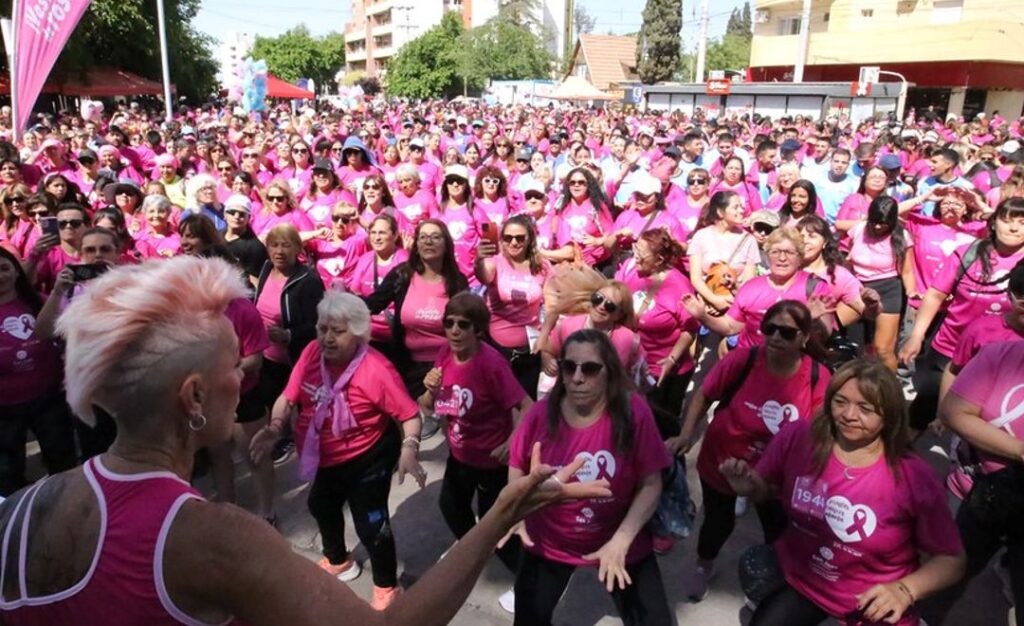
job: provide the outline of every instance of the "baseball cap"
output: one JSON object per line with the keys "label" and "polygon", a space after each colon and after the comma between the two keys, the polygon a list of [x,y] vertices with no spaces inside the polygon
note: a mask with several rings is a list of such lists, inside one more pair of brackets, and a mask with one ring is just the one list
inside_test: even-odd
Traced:
{"label": "baseball cap", "polygon": [[468,181],[470,179],[468,169],[464,165],[454,164],[455,165],[450,165],[445,168],[444,173],[445,178],[452,176],[456,176],[464,179]]}
{"label": "baseball cap", "polygon": [[791,138],[784,141],[781,145],[780,150],[784,152],[793,152],[798,150],[802,147],[800,141]]}
{"label": "baseball cap", "polygon": [[225,209],[232,209],[241,210],[247,213],[251,213],[251,201],[245,196],[241,194],[232,194],[224,203]]}
{"label": "baseball cap", "polygon": [[902,163],[899,157],[893,154],[888,154],[881,157],[879,161],[879,165],[882,169],[889,170],[896,170],[902,168]]}
{"label": "baseball cap", "polygon": [[649,175],[638,176],[633,185],[633,192],[644,195],[649,195],[655,193],[661,192],[661,182],[653,176]]}
{"label": "baseball cap", "polygon": [[775,228],[779,227],[781,224],[781,219],[777,212],[763,209],[755,212],[750,216],[750,224],[763,223]]}
{"label": "baseball cap", "polygon": [[1009,140],[1002,144],[1000,148],[1000,152],[1005,155],[1013,154],[1019,151],[1021,147],[1020,141],[1014,140]]}
{"label": "baseball cap", "polygon": [[927,131],[921,139],[922,143],[939,143],[939,138],[938,134],[934,131]]}
{"label": "baseball cap", "polygon": [[682,152],[677,146],[673,145],[666,148],[663,152],[663,156],[671,157],[678,160],[682,158]]}
{"label": "baseball cap", "polygon": [[420,137],[416,137],[411,139],[409,143],[409,147],[418,147],[422,149],[426,147],[423,141]]}
{"label": "baseball cap", "polygon": [[516,155],[516,161],[529,161],[533,154],[531,150],[527,149],[521,149]]}

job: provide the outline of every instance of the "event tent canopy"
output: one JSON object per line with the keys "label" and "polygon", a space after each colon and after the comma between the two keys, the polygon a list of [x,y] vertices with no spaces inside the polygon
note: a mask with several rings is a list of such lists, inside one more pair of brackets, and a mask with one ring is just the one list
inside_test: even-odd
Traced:
{"label": "event tent canopy", "polygon": [[[162,95],[163,89],[160,82],[147,79],[127,71],[108,67],[97,67],[82,73],[71,73],[63,77],[51,76],[49,80],[43,87],[42,92],[70,96],[113,97],[111,96]],[[8,75],[0,76],[0,94],[10,94],[10,81]]]}
{"label": "event tent canopy", "polygon": [[303,99],[315,99],[315,93],[291,84],[268,73],[267,75],[266,96],[272,98]]}
{"label": "event tent canopy", "polygon": [[582,77],[573,75],[567,77],[553,92],[544,96],[546,98],[558,100],[576,100],[580,101],[595,100],[609,101],[618,99],[617,97],[601,91]]}

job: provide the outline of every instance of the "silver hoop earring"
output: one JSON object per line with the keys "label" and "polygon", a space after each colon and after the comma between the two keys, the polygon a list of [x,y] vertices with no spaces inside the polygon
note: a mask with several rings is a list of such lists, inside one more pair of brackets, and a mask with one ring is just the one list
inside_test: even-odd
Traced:
{"label": "silver hoop earring", "polygon": [[188,427],[194,432],[199,432],[206,426],[207,422],[207,418],[200,413],[191,416],[188,421]]}

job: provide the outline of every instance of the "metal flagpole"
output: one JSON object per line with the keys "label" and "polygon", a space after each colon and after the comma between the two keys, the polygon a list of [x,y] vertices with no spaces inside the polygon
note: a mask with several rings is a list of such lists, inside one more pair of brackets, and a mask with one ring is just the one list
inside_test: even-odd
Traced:
{"label": "metal flagpole", "polygon": [[708,28],[709,14],[709,0],[703,0],[701,8],[701,13],[698,44],[695,77],[695,82],[704,82]]}
{"label": "metal flagpole", "polygon": [[164,7],[164,0],[156,0],[158,16],[158,28],[160,45],[165,106],[165,121],[171,121],[172,117],[171,86],[170,79]]}
{"label": "metal flagpole", "polygon": [[9,72],[11,103],[12,131],[12,143],[17,144],[21,135],[21,131],[18,121],[17,90],[18,88],[16,76],[17,50],[18,8],[21,0],[12,0],[12,7],[11,32],[11,40],[8,58],[9,62]]}

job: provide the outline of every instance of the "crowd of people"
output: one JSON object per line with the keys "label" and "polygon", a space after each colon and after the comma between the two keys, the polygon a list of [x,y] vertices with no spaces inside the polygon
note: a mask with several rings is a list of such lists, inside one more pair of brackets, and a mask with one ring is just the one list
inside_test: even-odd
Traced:
{"label": "crowd of people", "polygon": [[[9,624],[36,624],[99,610],[103,590],[120,576],[139,574],[123,609],[126,623],[325,623],[329,600],[354,607],[339,585],[363,574],[345,538],[345,504],[373,574],[372,608],[412,620],[412,601],[428,603],[419,623],[442,623],[453,615],[492,552],[516,581],[499,601],[519,626],[548,624],[576,568],[595,567],[625,624],[672,624],[665,586],[681,586],[695,603],[713,591],[715,561],[750,503],[765,535],[740,561],[752,625],[813,625],[830,616],[845,624],[940,624],[960,599],[968,582],[991,563],[1007,581],[1018,624],[1024,616],[1024,410],[1024,120],[923,116],[902,122],[671,113],[433,102],[410,104],[377,99],[349,111],[277,110],[255,119],[212,105],[184,110],[168,123],[133,104],[103,119],[45,115],[17,145],[0,139],[0,448],[1,611]],[[442,431],[448,451],[437,507],[457,543],[422,585],[443,598],[402,592],[388,504],[393,473],[426,484],[419,443]],[[276,532],[275,467],[294,452],[323,548],[318,568],[291,557]],[[235,501],[234,454],[246,456],[258,496],[253,517],[204,500],[190,485],[197,453],[209,459],[214,503]],[[676,546],[693,522],[675,476],[686,465],[698,474],[703,512],[694,556]],[[922,432],[949,440],[949,476],[939,476],[912,448]],[[27,432],[36,438],[48,478],[27,486]],[[687,580],[663,580],[655,555],[693,561]],[[262,554],[242,554],[251,541],[270,542]],[[210,585],[188,578],[193,567],[210,573]],[[75,514],[78,536],[60,534]]]}

